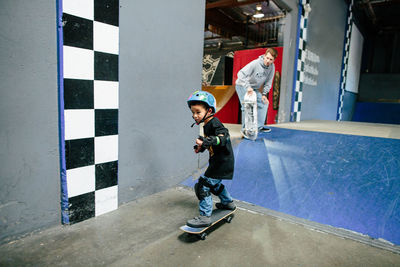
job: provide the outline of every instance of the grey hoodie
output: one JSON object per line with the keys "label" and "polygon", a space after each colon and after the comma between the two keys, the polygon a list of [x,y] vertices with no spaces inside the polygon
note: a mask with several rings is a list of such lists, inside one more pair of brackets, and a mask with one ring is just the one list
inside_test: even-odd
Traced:
{"label": "grey hoodie", "polygon": [[238,72],[237,77],[236,84],[242,86],[246,88],[251,87],[255,91],[263,85],[264,85],[263,92],[264,95],[268,93],[271,87],[275,71],[275,66],[273,63],[268,67],[264,65],[263,54],[256,59],[249,63]]}

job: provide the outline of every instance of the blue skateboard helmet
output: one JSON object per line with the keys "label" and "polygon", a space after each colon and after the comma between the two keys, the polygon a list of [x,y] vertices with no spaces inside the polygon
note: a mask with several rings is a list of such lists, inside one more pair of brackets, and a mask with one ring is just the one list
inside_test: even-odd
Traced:
{"label": "blue skateboard helmet", "polygon": [[195,102],[202,102],[206,104],[207,106],[211,108],[213,113],[217,112],[216,111],[216,100],[214,96],[210,93],[205,91],[194,91],[190,96],[187,101],[189,108],[190,108],[192,103]]}

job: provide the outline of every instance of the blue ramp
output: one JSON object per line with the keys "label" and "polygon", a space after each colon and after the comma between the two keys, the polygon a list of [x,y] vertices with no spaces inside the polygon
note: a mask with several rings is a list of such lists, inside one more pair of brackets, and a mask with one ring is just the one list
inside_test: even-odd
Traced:
{"label": "blue ramp", "polygon": [[[235,149],[236,162],[234,180],[223,181],[234,198],[298,217],[324,224],[346,229],[367,235],[373,238],[382,238],[400,246],[400,140],[296,130],[273,128],[272,132],[260,134],[256,142],[244,140]],[[190,178],[182,184],[193,186],[194,180]]]}

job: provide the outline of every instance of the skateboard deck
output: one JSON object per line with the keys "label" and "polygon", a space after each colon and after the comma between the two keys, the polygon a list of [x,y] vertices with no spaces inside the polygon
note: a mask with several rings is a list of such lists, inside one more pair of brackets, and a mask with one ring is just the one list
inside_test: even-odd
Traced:
{"label": "skateboard deck", "polygon": [[181,226],[180,229],[185,232],[192,234],[197,235],[204,241],[207,235],[206,230],[221,221],[224,220],[229,223],[230,223],[233,217],[233,213],[236,211],[236,207],[235,210],[214,209],[211,216],[211,226],[196,228],[185,225]]}
{"label": "skateboard deck", "polygon": [[249,95],[247,92],[244,97],[244,115],[245,117],[244,132],[247,138],[251,140],[256,140],[257,136],[258,136],[257,117],[257,97],[256,93]]}

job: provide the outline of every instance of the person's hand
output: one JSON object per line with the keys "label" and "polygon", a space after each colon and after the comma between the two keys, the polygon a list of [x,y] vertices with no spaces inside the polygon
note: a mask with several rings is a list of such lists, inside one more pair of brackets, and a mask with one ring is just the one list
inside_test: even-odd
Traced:
{"label": "person's hand", "polygon": [[262,97],[262,101],[265,105],[269,103],[269,101],[267,97],[268,96],[263,95]]}
{"label": "person's hand", "polygon": [[197,138],[196,141],[196,143],[199,147],[202,146],[203,142],[201,139]]}
{"label": "person's hand", "polygon": [[196,145],[194,147],[195,153],[199,153],[201,149],[201,147],[203,143],[204,142],[200,139],[196,139]]}

